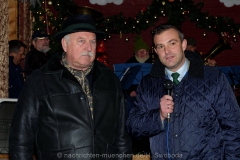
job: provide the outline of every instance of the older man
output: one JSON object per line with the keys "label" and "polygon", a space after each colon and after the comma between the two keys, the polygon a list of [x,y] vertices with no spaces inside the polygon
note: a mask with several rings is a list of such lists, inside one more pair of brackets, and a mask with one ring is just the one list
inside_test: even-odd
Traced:
{"label": "older man", "polygon": [[72,159],[77,160],[84,159],[131,159],[131,140],[126,130],[125,119],[124,97],[118,77],[107,67],[103,64],[95,60],[97,39],[101,39],[105,34],[96,30],[94,21],[87,15],[75,15],[66,19],[63,25],[63,30],[56,34],[56,39],[61,40],[61,42],[64,52],[55,54],[41,69],[36,71],[27,79],[26,84],[17,104],[10,133],[10,156],[12,160],[17,159],[31,159],[34,150],[33,147],[34,140],[36,143],[36,148],[39,159],[49,160],[60,159]]}
{"label": "older man", "polygon": [[134,56],[133,56],[129,59],[128,59],[126,63],[152,63],[153,61],[151,56],[150,58],[149,51],[149,47],[146,42],[144,42],[141,35],[136,35],[134,39]]}
{"label": "older man", "polygon": [[45,64],[46,64],[50,56],[49,55],[48,51],[50,50],[49,45],[50,40],[49,39],[49,35],[43,30],[35,30],[32,36],[32,42],[31,49],[27,54],[25,58],[24,69],[25,75],[28,76],[35,70],[40,68]]}

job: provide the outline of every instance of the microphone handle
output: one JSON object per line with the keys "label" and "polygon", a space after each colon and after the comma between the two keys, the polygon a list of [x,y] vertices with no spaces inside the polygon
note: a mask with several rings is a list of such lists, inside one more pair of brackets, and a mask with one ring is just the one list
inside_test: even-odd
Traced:
{"label": "microphone handle", "polygon": [[[170,113],[167,113],[167,117],[169,123],[170,121]],[[171,95],[171,89],[168,89],[167,92],[168,95]]]}
{"label": "microphone handle", "polygon": [[170,119],[170,113],[167,113],[167,118]]}
{"label": "microphone handle", "polygon": [[171,97],[171,90],[169,88],[167,91],[167,95],[170,95]]}

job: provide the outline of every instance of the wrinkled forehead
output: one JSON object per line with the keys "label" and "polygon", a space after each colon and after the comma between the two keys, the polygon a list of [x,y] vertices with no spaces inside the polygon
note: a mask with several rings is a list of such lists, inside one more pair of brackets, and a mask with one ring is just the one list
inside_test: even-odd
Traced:
{"label": "wrinkled forehead", "polygon": [[85,38],[96,39],[96,34],[93,32],[83,31],[80,31],[76,32],[67,34],[71,37],[79,38],[82,37],[80,38]]}

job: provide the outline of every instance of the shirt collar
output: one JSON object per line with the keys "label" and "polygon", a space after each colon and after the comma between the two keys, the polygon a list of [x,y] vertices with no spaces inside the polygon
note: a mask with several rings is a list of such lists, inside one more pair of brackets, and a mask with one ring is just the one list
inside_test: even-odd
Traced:
{"label": "shirt collar", "polygon": [[[185,57],[185,61],[183,65],[184,66],[182,66],[175,72],[177,72],[181,75],[178,77],[179,83],[181,81],[186,74],[189,68],[190,63],[188,59],[186,58]],[[167,77],[171,80],[173,80],[172,76],[170,75],[173,73],[175,73],[171,71],[165,67],[165,73]]]}

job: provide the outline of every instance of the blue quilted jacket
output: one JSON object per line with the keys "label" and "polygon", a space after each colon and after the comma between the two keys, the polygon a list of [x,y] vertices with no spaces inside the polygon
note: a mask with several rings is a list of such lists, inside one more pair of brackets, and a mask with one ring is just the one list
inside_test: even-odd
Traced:
{"label": "blue quilted jacket", "polygon": [[137,91],[137,99],[128,119],[127,124],[128,129],[131,134],[136,137],[141,137],[145,136],[150,137],[150,145],[152,159],[166,159],[171,158],[172,160],[176,159],[201,160],[236,160],[240,159],[240,109],[232,90],[224,74],[214,67],[204,66],[202,61],[198,60],[190,55],[185,53],[190,63],[188,74],[182,80],[178,85],[173,87],[174,110],[171,116],[169,124],[167,121],[161,122],[160,115],[160,98],[166,94],[163,84],[166,80],[165,78],[164,67],[159,60],[155,62],[150,73],[142,79]]}

